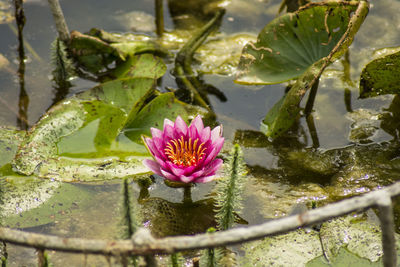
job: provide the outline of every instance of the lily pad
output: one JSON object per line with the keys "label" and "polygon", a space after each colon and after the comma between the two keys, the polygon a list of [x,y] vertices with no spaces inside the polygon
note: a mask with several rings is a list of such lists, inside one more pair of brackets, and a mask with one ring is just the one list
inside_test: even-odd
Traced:
{"label": "lily pad", "polygon": [[71,184],[63,183],[46,179],[42,179],[31,177],[7,177],[2,179],[1,183],[5,190],[0,197],[3,207],[0,214],[3,218],[3,225],[7,227],[18,228],[23,228],[36,226],[51,223],[53,223],[63,217],[68,217],[83,204],[86,200],[90,199],[90,194],[83,189]]}
{"label": "lily pad", "polygon": [[[381,266],[381,259],[383,254],[380,227],[367,220],[365,214],[358,214],[360,215],[342,217],[323,223],[320,232],[309,229],[301,229],[284,234],[245,244],[243,248],[246,254],[242,261],[244,266],[326,266],[351,266],[368,266]],[[330,264],[325,264],[324,256],[328,258]],[[360,265],[365,262],[367,265]]]}
{"label": "lily pad", "polygon": [[[151,54],[146,53],[146,54],[139,55],[134,57],[129,57],[126,61],[121,64],[119,64],[117,68],[113,71],[113,76],[120,78],[127,77],[134,78],[138,77],[145,78],[151,78],[156,79],[162,77],[165,73],[167,69],[166,65],[163,63],[162,59],[158,57]],[[117,44],[121,49],[127,49],[121,46],[128,46],[128,44]]]}
{"label": "lily pad", "polygon": [[[166,68],[162,61],[152,55],[139,55],[126,62],[133,64],[129,69],[128,65],[123,75],[131,78],[123,78],[103,83],[87,91],[60,102],[51,108],[27,134],[18,151],[13,162],[14,169],[21,174],[28,175],[34,174],[39,177],[52,178],[63,181],[88,181],[118,178],[149,172],[141,163],[142,159],[149,156],[144,146],[138,137],[142,134],[149,134],[150,127],[159,127],[165,118],[174,120],[178,114],[187,121],[190,115],[205,114],[203,110],[176,100],[173,93],[158,94],[155,90],[156,79],[164,74]],[[130,132],[133,128],[136,136],[129,141]]]}
{"label": "lily pad", "polygon": [[[256,43],[250,43],[244,47],[238,68],[238,72],[236,82],[247,84],[271,84],[284,82],[300,76],[312,65],[321,59],[330,55],[336,46],[342,41],[343,36],[347,39],[342,49],[335,51],[333,58],[339,57],[343,52],[352,42],[352,37],[358,29],[368,12],[368,5],[365,1],[357,2],[335,2],[314,3],[310,3],[296,12],[286,14],[275,19],[266,26],[259,34]],[[352,16],[358,16],[355,21],[357,23],[352,22]],[[358,8],[360,11],[357,15],[353,15]]]}
{"label": "lily pad", "polygon": [[400,64],[400,51],[392,54],[384,56],[374,60],[367,65],[363,70],[361,74],[360,83],[360,98],[365,98],[388,94],[400,94],[400,78],[399,74]]}
{"label": "lily pad", "polygon": [[323,253],[320,242],[318,232],[311,230],[307,231],[303,229],[298,230],[274,237],[269,237],[262,240],[248,243],[243,246],[243,250],[245,251],[245,256],[242,260],[241,266],[277,266],[294,267],[305,266],[306,263],[311,260],[322,255]]}
{"label": "lily pad", "polygon": [[367,259],[372,262],[376,262],[383,256],[381,233],[380,226],[368,221],[365,215],[361,214],[354,216],[349,216],[337,218],[324,223],[321,228],[320,233],[321,239],[325,252],[325,254],[329,261],[334,261],[337,256],[338,256],[340,248],[344,247],[350,252],[362,258]]}
{"label": "lily pad", "polygon": [[0,152],[1,150],[0,157],[0,168],[6,164],[10,163],[14,157],[18,148],[19,145],[22,141],[25,135],[25,131],[21,131],[11,128],[4,128],[0,127]]}
{"label": "lily pad", "polygon": [[138,112],[130,122],[126,126],[125,135],[132,140],[136,142],[140,139],[140,134],[150,135],[150,127],[161,128],[163,124],[164,118],[175,118],[179,115],[187,121],[189,117],[191,117],[195,114],[199,114],[206,115],[205,110],[199,108],[191,105],[189,105],[176,99],[173,93],[165,93],[160,95],[147,104],[143,109]]}

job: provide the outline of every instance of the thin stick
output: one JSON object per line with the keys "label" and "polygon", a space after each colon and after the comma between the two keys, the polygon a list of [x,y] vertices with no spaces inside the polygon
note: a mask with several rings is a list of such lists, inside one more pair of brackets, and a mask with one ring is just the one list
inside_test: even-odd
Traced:
{"label": "thin stick", "polygon": [[56,28],[58,32],[60,40],[64,41],[65,43],[69,43],[70,39],[70,36],[67,24],[66,23],[61,7],[58,0],[48,0],[53,16],[54,20],[55,20]]}
{"label": "thin stick", "polygon": [[393,209],[392,202],[390,196],[386,195],[386,196],[380,199],[378,203],[379,217],[381,225],[382,235],[382,245],[384,254],[383,257],[383,263],[385,267],[397,267],[397,255],[396,248],[395,231],[395,227],[393,215]]}
{"label": "thin stick", "polygon": [[378,190],[312,210],[303,213],[281,218],[257,225],[246,228],[234,228],[229,230],[212,233],[200,234],[193,236],[179,236],[156,239],[151,236],[148,229],[144,228],[138,230],[131,240],[109,240],[69,238],[25,232],[7,228],[0,227],[0,240],[14,244],[42,249],[55,250],[66,252],[74,252],[92,254],[112,255],[116,256],[123,255],[146,255],[160,253],[170,254],[174,252],[217,247],[242,243],[295,230],[301,227],[310,226],[330,219],[348,214],[355,211],[361,211],[377,205],[383,199],[400,195],[400,181],[383,189]]}

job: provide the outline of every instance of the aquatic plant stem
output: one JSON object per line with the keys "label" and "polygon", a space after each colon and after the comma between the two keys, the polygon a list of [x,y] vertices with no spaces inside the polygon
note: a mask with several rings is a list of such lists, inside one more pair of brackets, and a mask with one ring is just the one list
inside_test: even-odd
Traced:
{"label": "aquatic plant stem", "polygon": [[318,79],[316,79],[311,88],[304,111],[305,116],[307,116],[312,113],[313,107],[318,89],[319,83],[319,76]]}
{"label": "aquatic plant stem", "polygon": [[198,89],[201,87],[199,81],[194,78],[194,73],[191,66],[194,53],[214,30],[225,13],[225,10],[219,10],[212,19],[197,32],[181,49],[178,53],[175,60],[175,72],[177,76],[177,79],[181,81],[189,91],[193,100],[199,105],[206,108],[207,110],[211,111],[211,109],[203,98]]}
{"label": "aquatic plant stem", "polygon": [[66,23],[61,7],[58,0],[48,0],[49,5],[51,9],[56,26],[56,28],[58,32],[60,40],[61,40],[68,44],[70,41],[70,36],[67,24]]}
{"label": "aquatic plant stem", "polygon": [[155,11],[156,19],[155,17],[156,28],[156,32],[158,37],[160,37],[163,35],[164,31],[164,13],[163,4],[163,0],[155,0]]}
{"label": "aquatic plant stem", "polygon": [[307,124],[312,141],[313,145],[314,148],[318,148],[320,145],[317,131],[315,125],[314,121],[313,114],[308,114],[306,117]]}

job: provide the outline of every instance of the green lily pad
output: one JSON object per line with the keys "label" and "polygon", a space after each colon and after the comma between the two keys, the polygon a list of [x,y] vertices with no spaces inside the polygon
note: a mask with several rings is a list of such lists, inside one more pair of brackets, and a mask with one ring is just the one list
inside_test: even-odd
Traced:
{"label": "green lily pad", "polygon": [[241,54],[241,50],[245,44],[251,41],[256,41],[256,36],[248,34],[235,34],[233,35],[224,36],[222,35],[217,37],[207,42],[198,49],[193,57],[200,63],[196,68],[197,71],[203,73],[210,74],[233,75],[239,62]]}
{"label": "green lily pad", "polygon": [[341,247],[339,251],[337,256],[333,262],[328,262],[324,256],[320,256],[320,257],[314,259],[306,264],[306,267],[346,267],[350,266],[355,267],[379,267],[383,266],[382,260],[380,260],[376,262],[372,262],[367,259],[363,258],[360,257],[350,252],[345,248]]}
{"label": "green lily pad", "polygon": [[284,267],[297,266],[381,266],[382,257],[383,253],[382,249],[381,232],[379,227],[366,219],[365,214],[358,214],[360,215],[342,217],[323,223],[320,232],[309,229],[300,229],[285,234],[272,237],[268,237],[262,240],[248,243],[242,246],[246,256],[242,259],[243,266],[286,266]]}
{"label": "green lily pad", "polygon": [[134,78],[138,77],[147,78],[151,78],[156,79],[162,77],[165,73],[167,69],[166,65],[163,63],[162,59],[158,57],[151,54],[146,53],[146,54],[139,55],[134,57],[129,57],[126,61],[121,64],[119,64],[117,68],[113,71],[113,75],[118,78],[129,77]]}
{"label": "green lily pad", "polygon": [[205,110],[195,106],[189,105],[176,99],[173,93],[165,93],[160,95],[147,104],[144,108],[137,113],[126,126],[125,135],[133,141],[138,142],[142,134],[146,135],[150,135],[150,127],[162,128],[163,124],[164,118],[169,118],[173,121],[179,115],[187,122],[190,117],[196,114],[207,115]]}
{"label": "green lily pad", "polygon": [[52,178],[63,181],[86,181],[112,179],[145,173],[149,171],[141,163],[144,157],[150,156],[139,138],[131,138],[131,134],[133,127],[136,135],[149,134],[150,127],[160,127],[165,117],[174,121],[179,114],[186,120],[191,116],[204,113],[203,110],[176,100],[173,93],[156,94],[155,87],[157,78],[163,75],[166,69],[164,63],[157,57],[144,54],[132,57],[127,63],[132,63],[133,67],[124,70],[127,77],[103,83],[87,91],[60,102],[51,108],[27,134],[18,151],[13,162],[14,169],[19,173],[26,175],[34,174],[39,177]]}
{"label": "green lily pad", "polygon": [[400,78],[399,74],[400,62],[400,51],[392,54],[381,57],[370,62],[363,70],[361,74],[360,83],[360,98],[365,98],[388,94],[400,94]]}
{"label": "green lily pad", "polygon": [[320,242],[318,232],[311,230],[307,231],[303,229],[298,229],[300,230],[293,231],[286,234],[273,237],[269,237],[262,240],[248,243],[243,246],[243,250],[245,251],[245,257],[242,259],[241,266],[277,266],[294,267],[305,266],[306,263],[311,260],[324,254],[323,253]]}
{"label": "green lily pad", "polygon": [[0,127],[0,152],[1,150],[0,157],[0,168],[5,165],[11,162],[15,155],[19,145],[22,141],[25,135],[25,132],[10,128],[6,128]]}
{"label": "green lily pad", "polygon": [[83,204],[86,200],[90,199],[90,194],[84,190],[71,184],[63,183],[46,179],[40,179],[32,177],[8,177],[1,182],[6,189],[0,197],[3,207],[0,214],[3,218],[3,225],[7,227],[18,228],[23,228],[52,223],[63,217],[68,217]]}
{"label": "green lily pad", "polygon": [[[286,14],[275,19],[267,25],[259,34],[256,43],[250,43],[245,46],[242,53],[242,57],[239,64],[236,82],[246,84],[272,84],[287,81],[300,76],[312,65],[321,59],[330,55],[336,46],[340,43],[343,36],[347,39],[343,48],[336,51],[333,58],[339,57],[343,51],[352,43],[352,37],[357,31],[368,12],[368,4],[363,1],[359,2],[353,1],[348,2],[335,2],[313,3],[307,5],[296,12]],[[360,9],[356,19],[352,21],[353,14],[358,9]]]}

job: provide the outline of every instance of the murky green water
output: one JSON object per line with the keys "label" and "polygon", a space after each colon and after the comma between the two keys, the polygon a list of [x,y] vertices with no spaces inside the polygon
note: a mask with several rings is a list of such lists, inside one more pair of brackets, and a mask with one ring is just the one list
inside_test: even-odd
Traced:
{"label": "murky green water", "polygon": [[[229,151],[232,143],[237,142],[243,147],[246,162],[249,168],[248,180],[245,189],[242,223],[253,225],[290,213],[294,205],[303,203],[310,207],[312,201],[316,201],[318,205],[366,192],[396,181],[400,176],[398,133],[398,99],[392,96],[385,96],[364,100],[358,99],[358,79],[363,66],[372,59],[374,49],[400,45],[399,27],[400,17],[397,12],[400,2],[393,0],[381,0],[372,3],[370,12],[349,50],[348,59],[343,58],[328,68],[321,79],[313,113],[316,131],[312,135],[305,119],[301,118],[297,124],[286,137],[271,142],[259,132],[259,124],[267,112],[283,95],[286,84],[260,86],[247,86],[235,84],[232,75],[203,74],[203,81],[218,88],[226,95],[227,101],[223,102],[213,96],[209,97],[211,104],[217,115],[217,121],[223,125],[226,142],[224,153]],[[46,1],[32,0],[24,4],[27,22],[24,31],[25,40],[33,49],[26,49],[27,56],[24,86],[29,99],[26,116],[28,125],[32,126],[61,95],[69,96],[93,87],[96,83],[81,79],[74,80],[69,92],[57,92],[50,81],[51,69],[49,48],[56,35],[51,15]],[[76,192],[85,196],[68,202],[65,209],[60,208],[58,218],[49,218],[47,224],[29,227],[28,231],[72,237],[105,238],[118,238],[121,187],[117,181],[92,184],[75,184]],[[182,204],[183,190],[168,187],[158,177],[147,190],[133,183],[134,196],[139,199],[138,205],[144,209],[145,223],[158,236],[201,233],[214,224],[211,191],[215,183],[197,185],[192,191],[193,204],[189,205]],[[154,1],[82,1],[70,0],[61,2],[70,30],[86,31],[94,27],[114,32],[153,30]],[[6,69],[0,69],[0,126],[22,126],[18,122],[20,85],[16,71],[18,67],[17,48],[17,38],[8,24],[0,24],[0,52],[11,62]],[[220,31],[227,34],[245,33],[256,36],[266,23],[275,17],[280,4],[278,0],[250,1],[234,0],[228,6]],[[10,266],[32,265],[36,262],[35,251],[9,245]],[[172,20],[171,15],[179,5],[174,1],[169,1],[165,7],[166,29],[193,27],[186,19]],[[68,258],[73,265],[80,266],[86,261],[91,265],[101,266],[107,264],[107,259],[99,257],[75,255]],[[174,77],[168,72],[163,78],[159,88],[164,91],[166,87],[176,88]],[[66,255],[61,253],[50,253],[51,259],[57,266],[65,260]],[[343,72],[346,64],[350,66],[349,72]],[[205,7],[209,1],[203,1],[201,6]]]}

